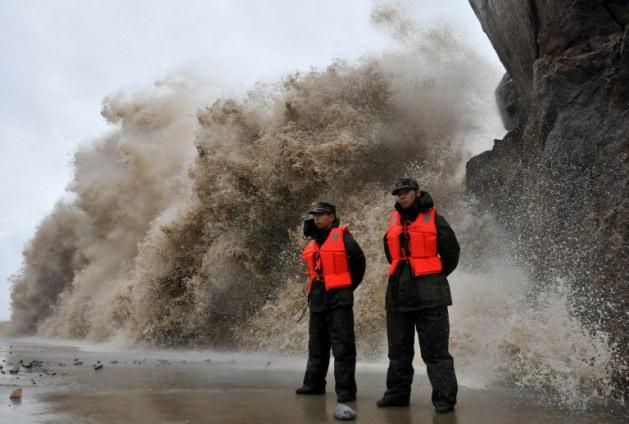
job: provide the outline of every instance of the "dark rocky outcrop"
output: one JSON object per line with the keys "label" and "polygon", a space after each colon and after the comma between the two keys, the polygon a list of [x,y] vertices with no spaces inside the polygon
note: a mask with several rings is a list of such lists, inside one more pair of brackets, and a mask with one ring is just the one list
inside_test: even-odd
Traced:
{"label": "dark rocky outcrop", "polygon": [[[540,282],[559,277],[573,287],[575,310],[591,330],[601,329],[610,333],[615,356],[614,363],[620,395],[626,397],[629,336],[626,314],[629,309],[628,246],[627,240],[629,221],[628,177],[629,97],[629,1],[564,0],[469,0],[513,82],[513,89],[504,79],[496,93],[509,133],[501,140],[496,140],[493,150],[477,155],[467,165],[467,190],[481,200],[513,234],[518,249],[535,270]],[[509,112],[508,107],[514,100],[517,108]]]}
{"label": "dark rocky outcrop", "polygon": [[524,119],[524,114],[520,106],[520,102],[518,94],[515,89],[513,81],[509,74],[505,73],[498,86],[495,93],[497,105],[503,122],[506,129],[509,131],[513,130],[521,125]]}

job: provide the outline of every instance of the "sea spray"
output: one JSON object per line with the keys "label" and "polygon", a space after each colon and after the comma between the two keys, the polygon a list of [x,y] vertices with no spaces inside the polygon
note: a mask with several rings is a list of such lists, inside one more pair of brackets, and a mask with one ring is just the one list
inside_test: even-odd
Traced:
{"label": "sea spray", "polygon": [[541,283],[532,283],[518,260],[513,264],[491,216],[476,214],[473,201],[464,197],[463,177],[465,162],[478,148],[474,143],[495,135],[497,118],[492,91],[501,74],[445,33],[432,32],[405,44],[399,51],[353,63],[339,61],[322,70],[291,75],[276,84],[261,85],[240,98],[218,98],[198,109],[198,93],[176,84],[162,84],[152,93],[115,97],[104,102],[103,115],[119,128],[110,135],[80,149],[75,156],[75,177],[69,188],[75,199],[60,202],[39,227],[32,242],[25,249],[24,269],[13,278],[12,321],[15,332],[101,341],[114,339],[152,346],[205,346],[303,353],[306,342],[306,320],[298,320],[304,305],[304,277],[298,255],[304,241],[299,226],[310,203],[321,198],[335,201],[342,221],[348,224],[368,257],[367,274],[356,294],[355,318],[359,354],[364,358],[385,359],[384,300],[387,267],[381,244],[391,206],[390,183],[401,174],[416,176],[435,199],[437,209],[450,221],[463,246],[461,267],[453,274],[452,349],[462,383],[485,387],[520,386],[538,389],[571,405],[609,394],[606,336],[583,333],[570,308],[569,293],[560,291],[547,296]]}

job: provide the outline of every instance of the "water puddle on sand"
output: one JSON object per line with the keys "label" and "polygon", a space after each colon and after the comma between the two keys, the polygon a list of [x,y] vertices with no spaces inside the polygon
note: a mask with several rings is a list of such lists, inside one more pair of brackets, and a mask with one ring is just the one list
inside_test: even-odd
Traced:
{"label": "water puddle on sand", "polygon": [[[0,344],[0,359],[6,372],[0,378],[0,422],[29,423],[65,423],[69,422],[102,423],[194,423],[203,422],[222,423],[335,422],[331,415],[336,405],[332,373],[328,379],[328,393],[324,396],[304,397],[295,395],[294,390],[301,382],[305,358],[269,356],[252,354],[200,351],[145,351],[115,350],[102,346],[49,344],[41,341],[3,340]],[[524,422],[615,423],[627,422],[627,412],[619,410],[607,415],[552,408],[528,401],[523,392],[509,390],[484,390],[461,387],[456,413],[441,415],[435,414],[430,403],[430,387],[425,375],[418,370],[413,388],[413,397],[409,408],[379,410],[374,404],[384,390],[386,368],[384,363],[358,365],[359,400],[349,404],[358,411],[358,422],[377,423],[405,423],[418,422],[449,423],[520,423]],[[20,364],[36,360],[43,361],[29,370],[21,366],[18,374],[9,374],[8,369]],[[15,387],[23,387],[23,399],[17,402],[9,401],[9,393]],[[95,370],[93,365],[103,364],[103,370]]]}

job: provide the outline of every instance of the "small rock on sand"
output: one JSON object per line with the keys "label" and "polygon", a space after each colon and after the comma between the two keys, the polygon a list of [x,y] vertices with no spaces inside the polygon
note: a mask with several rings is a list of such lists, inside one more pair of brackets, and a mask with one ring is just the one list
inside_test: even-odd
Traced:
{"label": "small rock on sand", "polygon": [[22,388],[20,387],[13,390],[10,395],[10,399],[14,400],[19,399],[21,399],[22,395]]}
{"label": "small rock on sand", "polygon": [[352,408],[346,405],[342,404],[338,404],[335,409],[333,415],[334,419],[340,420],[347,421],[355,419],[357,414]]}

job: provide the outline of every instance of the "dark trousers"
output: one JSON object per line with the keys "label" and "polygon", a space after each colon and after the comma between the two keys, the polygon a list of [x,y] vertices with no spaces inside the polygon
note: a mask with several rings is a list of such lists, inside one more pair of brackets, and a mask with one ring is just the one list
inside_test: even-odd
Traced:
{"label": "dark trousers", "polygon": [[387,329],[389,356],[389,366],[387,374],[387,390],[384,397],[402,401],[409,401],[414,370],[412,364],[414,353],[414,331],[418,333],[421,356],[427,367],[427,373],[433,389],[432,394],[432,404],[440,403],[455,404],[458,391],[452,356],[448,353],[449,333],[449,319],[447,306],[409,312],[387,312]]}
{"label": "dark trousers", "polygon": [[336,384],[335,389],[338,396],[356,396],[356,389],[355,372],[356,354],[353,315],[352,306],[344,306],[318,312],[310,312],[309,331],[309,356],[303,384],[314,389],[324,388],[326,384],[326,377],[328,369],[331,348],[334,356],[334,373]]}

